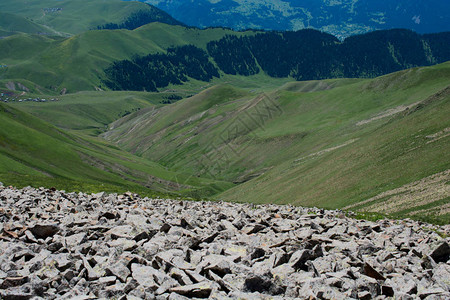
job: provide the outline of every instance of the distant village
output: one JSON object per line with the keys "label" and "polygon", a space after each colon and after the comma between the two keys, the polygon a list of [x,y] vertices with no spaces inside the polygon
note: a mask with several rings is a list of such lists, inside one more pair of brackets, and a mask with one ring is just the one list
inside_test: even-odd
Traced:
{"label": "distant village", "polygon": [[46,13],[53,13],[58,12],[64,10],[61,8],[43,8],[43,11]]}
{"label": "distant village", "polygon": [[0,101],[3,102],[7,103],[12,102],[40,102],[38,103],[52,102],[59,101],[59,98],[51,98],[47,99],[38,97],[34,98],[22,98],[18,96],[12,95],[10,95],[6,93],[0,93]]}

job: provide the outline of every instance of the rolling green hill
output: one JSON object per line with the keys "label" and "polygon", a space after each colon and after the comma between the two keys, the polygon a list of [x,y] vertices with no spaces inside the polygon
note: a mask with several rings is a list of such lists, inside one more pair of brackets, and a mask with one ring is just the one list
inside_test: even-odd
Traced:
{"label": "rolling green hill", "polygon": [[350,79],[289,83],[272,92],[260,93],[225,85],[215,86],[195,96],[164,107],[140,110],[114,123],[103,136],[126,150],[176,170],[183,170],[201,176],[234,182],[240,184],[216,197],[223,200],[244,201],[259,203],[291,203],[300,205],[342,208],[405,186],[419,180],[427,181],[433,175],[439,177],[438,184],[429,184],[430,193],[443,187],[448,191],[429,198],[409,190],[407,205],[383,209],[381,205],[369,206],[380,201],[387,204],[395,193],[368,202],[364,205],[376,211],[403,214],[416,218],[418,210],[422,216],[436,216],[435,220],[448,223],[449,217],[448,181],[449,155],[450,101],[450,62],[438,66],[411,69],[372,79]]}
{"label": "rolling green hill", "polygon": [[58,101],[47,101],[46,103],[30,101],[9,103],[14,107],[29,113],[62,129],[84,133],[89,135],[96,136],[106,130],[108,125],[114,121],[141,109],[148,108],[152,109],[156,105],[160,105],[172,95],[185,95],[182,93],[155,93],[133,92],[79,92],[74,94],[69,94],[57,97]]}
{"label": "rolling green hill", "polygon": [[[86,31],[91,30],[109,23],[121,23],[137,12],[149,12],[153,15],[155,20],[175,25],[176,21],[164,12],[150,5],[134,1],[130,1],[110,0],[106,1],[100,0],[63,0],[59,1],[47,0],[38,1],[18,0],[2,0],[0,3],[0,11],[6,13],[13,14],[26,19],[32,22],[42,25],[59,34],[69,35],[78,34]],[[27,32],[20,28],[19,32]]]}
{"label": "rolling green hill", "polygon": [[[0,64],[9,66],[0,70],[0,80],[26,80],[35,84],[27,87],[54,94],[101,89],[153,91],[167,89],[168,81],[173,84],[182,82],[197,83],[200,88],[211,78],[218,77],[225,79],[224,75],[236,75],[251,76],[261,73],[266,76],[307,80],[346,77],[372,77],[407,68],[441,63],[450,59],[450,53],[447,46],[450,40],[450,32],[431,35],[420,35],[408,30],[381,31],[349,38],[342,42],[330,35],[312,30],[280,33],[276,32],[259,33],[254,31],[236,32],[220,28],[203,30],[159,23],[152,23],[133,30],[98,30],[88,31],[68,38],[19,34],[0,39]],[[207,63],[191,63],[199,60],[199,54]],[[192,66],[198,66],[196,71]]]}
{"label": "rolling green hill", "polygon": [[[191,44],[204,49],[209,41],[221,38],[232,31],[220,29],[201,30],[176,26],[171,26],[160,23],[153,23],[132,31],[126,30],[100,30],[90,31],[65,39],[53,37],[29,35],[16,35],[0,40],[0,63],[8,65],[8,70],[0,70],[0,79],[26,79],[38,85],[42,88],[57,93],[64,89],[68,92],[87,90],[94,90],[101,86],[101,80],[104,76],[104,70],[115,60],[129,59],[134,55],[142,55],[159,52],[164,52],[167,47]],[[235,33],[241,35],[245,33]]]}
{"label": "rolling green hill", "polygon": [[[134,156],[98,139],[62,130],[22,111],[8,105],[0,104],[0,121],[2,125],[0,129],[0,181],[8,185],[24,186],[29,185],[63,188],[71,191],[76,190],[103,191],[122,191],[131,190],[146,194],[153,194],[158,192],[195,193],[199,194],[217,192],[232,185],[209,179],[190,177],[185,174],[171,171],[162,166],[144,159]],[[183,185],[176,183],[183,180]],[[77,111],[71,111],[75,115]]]}
{"label": "rolling green hill", "polygon": [[58,35],[58,33],[51,29],[42,25],[37,24],[23,17],[7,13],[0,12],[0,30],[4,32],[0,36],[7,36],[17,33],[42,34],[40,35]]}

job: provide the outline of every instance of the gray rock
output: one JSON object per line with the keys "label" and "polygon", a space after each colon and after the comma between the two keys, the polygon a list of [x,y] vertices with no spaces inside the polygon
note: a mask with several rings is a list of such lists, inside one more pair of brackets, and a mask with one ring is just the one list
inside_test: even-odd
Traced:
{"label": "gray rock", "polygon": [[75,234],[68,236],[64,237],[64,242],[66,246],[66,247],[73,248],[85,242],[87,237],[85,233],[78,233],[80,234]]}
{"label": "gray rock", "polygon": [[106,271],[111,274],[117,277],[122,282],[126,282],[126,280],[131,274],[130,270],[127,268],[123,262],[120,261],[106,268]]}
{"label": "gray rock", "polygon": [[132,264],[131,267],[132,272],[132,276],[141,286],[151,288],[152,290],[156,290],[159,286],[156,282],[154,278],[154,273],[155,275],[158,271],[151,267],[137,264]]}
{"label": "gray rock", "polygon": [[185,270],[186,274],[196,283],[207,281],[207,279],[205,277],[198,273],[194,271],[190,270]]}
{"label": "gray rock", "polygon": [[211,271],[220,276],[221,277],[226,276],[224,275],[229,274],[231,273],[231,269],[230,262],[224,259],[220,259],[220,257],[218,257],[218,258],[215,262],[208,264],[208,266],[204,268],[203,267],[203,271]]}
{"label": "gray rock", "polygon": [[438,246],[430,255],[436,263],[443,262],[443,263],[447,262],[450,258],[450,247],[448,243],[446,242],[444,242]]}
{"label": "gray rock", "polygon": [[266,227],[260,224],[251,224],[253,225],[248,225],[243,228],[242,227],[242,232],[243,232],[249,235],[252,234],[257,233],[266,228]]}
{"label": "gray rock", "polygon": [[83,263],[84,266],[87,271],[87,276],[88,280],[94,280],[98,279],[102,277],[106,274],[106,270],[96,267],[92,267],[91,265],[85,257],[82,257]]}
{"label": "gray rock", "polygon": [[118,249],[120,251],[131,251],[136,248],[137,244],[135,240],[133,240],[122,238],[118,238],[107,243],[110,248]]}
{"label": "gray rock", "polygon": [[111,285],[115,283],[117,279],[117,277],[115,276],[109,276],[105,277],[102,277],[98,279],[98,281],[100,284]]}
{"label": "gray rock", "polygon": [[245,291],[249,292],[253,292],[266,293],[270,295],[279,295],[284,293],[285,290],[286,289],[276,284],[276,283],[270,276],[269,278],[270,273],[266,276],[261,276],[253,275],[246,278],[244,284]]}
{"label": "gray rock", "polygon": [[57,233],[60,229],[57,224],[38,224],[29,229],[31,233],[32,233],[34,237],[44,239],[51,237]]}
{"label": "gray rock", "polygon": [[360,291],[362,292],[358,292],[358,299],[363,300],[371,300],[372,298],[372,296],[370,292],[368,291]]}
{"label": "gray rock", "polygon": [[436,266],[437,265],[435,261],[431,257],[427,255],[428,256],[424,256],[422,259],[421,265],[423,269],[427,270],[428,269],[434,269]]}
{"label": "gray rock", "polygon": [[168,275],[176,280],[181,284],[179,285],[189,285],[194,284],[194,283],[186,273],[182,270],[174,267],[175,268],[171,268],[168,274]]}
{"label": "gray rock", "polygon": [[306,262],[313,258],[313,252],[310,250],[305,249],[307,250],[300,250],[293,253],[289,261],[290,266],[294,269],[297,270],[301,269],[302,270],[307,270]]}
{"label": "gray rock", "polygon": [[13,287],[17,287],[23,285],[28,282],[29,282],[29,278],[27,277],[8,277],[2,280],[4,281],[0,284],[0,289],[7,289]]}
{"label": "gray rock", "polygon": [[368,276],[377,280],[385,280],[385,277],[383,276],[373,268],[370,264],[366,263],[364,265],[364,274]]}
{"label": "gray rock", "polygon": [[418,293],[418,297],[420,297],[422,299],[427,298],[431,296],[450,296],[450,294],[446,292],[446,291],[439,287],[435,287],[437,288],[429,288],[421,290]]}
{"label": "gray rock", "polygon": [[120,238],[131,239],[135,236],[134,232],[134,228],[130,225],[121,225],[123,226],[118,226],[114,227],[106,232],[106,234],[110,234],[112,239],[116,239]]}
{"label": "gray rock", "polygon": [[202,282],[194,284],[171,288],[169,291],[190,298],[196,297],[197,298],[208,298],[212,292],[213,286],[210,282]]}
{"label": "gray rock", "polygon": [[6,290],[0,290],[0,298],[3,300],[27,300],[33,298],[33,294],[30,292],[23,291],[19,289],[10,289]]}
{"label": "gray rock", "polygon": [[294,299],[310,297],[314,299],[381,299],[392,296],[398,299],[450,299],[450,268],[448,262],[448,246],[450,239],[441,237],[433,231],[450,232],[450,226],[441,227],[408,220],[396,221],[387,219],[376,222],[354,220],[337,211],[287,206],[178,201],[174,200],[141,198],[137,194],[128,193],[121,195],[70,193],[53,189],[26,188],[19,190],[7,187],[0,189],[0,271],[0,299],[28,299],[32,295],[37,299],[107,298],[128,299],[179,299],[206,297],[213,299]]}

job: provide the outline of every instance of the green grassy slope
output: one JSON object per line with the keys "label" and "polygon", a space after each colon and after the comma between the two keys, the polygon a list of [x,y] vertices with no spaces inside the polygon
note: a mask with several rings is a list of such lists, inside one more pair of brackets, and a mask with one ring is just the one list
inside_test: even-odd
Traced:
{"label": "green grassy slope", "polygon": [[8,13],[0,12],[0,29],[6,33],[0,34],[0,36],[5,36],[13,34],[19,32],[24,33],[35,34],[54,35],[58,35],[58,33],[51,29],[47,27],[33,22],[23,17]]}
{"label": "green grassy slope", "polygon": [[[149,6],[140,2],[134,1],[130,1],[110,0],[106,1],[100,0],[91,0],[87,1],[81,0],[64,0],[60,1],[46,0],[37,1],[19,0],[2,0],[0,3],[0,11],[7,13],[14,14],[24,18],[27,18],[35,23],[45,26],[63,34],[77,34],[89,30],[98,28],[97,26],[109,23],[120,23],[134,12],[142,10],[150,10]],[[50,11],[44,9],[53,9],[61,8],[60,10]]]}
{"label": "green grassy slope", "polygon": [[[4,183],[18,186],[33,185],[53,186],[69,190],[86,189],[92,191],[106,190],[111,191],[118,191],[133,190],[149,194],[156,192],[175,192],[203,190],[207,192],[216,192],[230,187],[230,184],[222,183],[217,181],[195,177],[190,177],[185,174],[173,172],[159,165],[129,154],[109,144],[94,138],[89,138],[83,135],[66,132],[8,105],[0,104],[0,121],[2,125],[0,129],[0,180]],[[185,185],[178,185],[176,180],[185,182]]]}
{"label": "green grassy slope", "polygon": [[[450,168],[449,137],[446,132],[450,126],[449,85],[450,79],[450,62],[432,67],[412,69],[369,80],[348,79],[313,82],[289,83],[277,90],[266,94],[246,91],[229,86],[216,86],[198,95],[158,109],[143,110],[113,124],[113,129],[103,135],[107,138],[124,148],[176,170],[186,170],[198,174],[241,184],[219,195],[219,199],[263,203],[287,203],[334,208],[342,208]],[[426,204],[428,208],[449,202],[442,198]],[[440,220],[448,218],[447,211],[441,210]],[[426,138],[435,134],[440,137],[434,139]]]}
{"label": "green grassy slope", "polygon": [[[191,44],[205,49],[208,41],[221,38],[232,31],[221,29],[215,29],[201,30],[168,25],[160,23],[152,23],[132,31],[126,30],[100,30],[90,31],[65,39],[26,35],[17,35],[0,40],[0,62],[9,66],[7,70],[0,70],[0,79],[26,79],[37,84],[43,88],[58,93],[64,88],[69,92],[94,89],[101,86],[101,77],[103,77],[103,70],[116,60],[130,59],[134,55],[141,55],[165,51],[168,47]],[[237,35],[253,33],[249,33],[236,33]]]}
{"label": "green grassy slope", "polygon": [[87,134],[95,136],[102,132],[106,129],[107,125],[118,119],[138,110],[156,105],[160,105],[160,102],[164,100],[165,94],[159,93],[129,92],[81,92],[73,94],[69,94],[57,97],[58,101],[36,102],[16,102],[9,104],[19,109],[27,112],[60,128],[70,130],[83,132]]}

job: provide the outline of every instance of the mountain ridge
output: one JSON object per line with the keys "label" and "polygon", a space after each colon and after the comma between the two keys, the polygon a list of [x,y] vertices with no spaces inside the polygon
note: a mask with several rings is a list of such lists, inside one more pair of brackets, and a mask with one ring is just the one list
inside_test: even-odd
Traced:
{"label": "mountain ridge", "polygon": [[[207,52],[208,58],[220,71],[220,76],[230,74],[251,75],[261,72],[273,77],[290,77],[303,80],[342,77],[373,77],[406,68],[443,62],[450,59],[450,51],[447,45],[450,41],[450,33],[431,34],[422,36],[407,30],[380,31],[349,38],[342,42],[330,35],[311,30],[281,33],[275,32],[259,33],[255,31],[235,32],[221,28],[203,30],[159,23],[151,23],[133,30],[93,30],[69,38],[26,35],[22,34],[0,39],[0,61],[9,68],[0,70],[0,80],[13,79],[24,79],[34,83],[48,92],[58,93],[63,90],[71,92],[109,88],[101,82],[116,80],[105,77],[105,70],[115,62],[132,62],[133,57],[154,59],[167,61],[167,49],[192,45]],[[189,74],[181,72],[182,68],[174,67],[169,63],[173,71],[174,82],[195,81]],[[129,71],[111,68],[111,72],[121,73]],[[135,86],[132,90],[143,90],[144,86]],[[370,57],[370,61],[364,60],[365,56]],[[311,68],[316,63],[321,67]],[[173,56],[178,60],[183,57]],[[346,51],[354,54],[351,57]],[[166,87],[167,83],[158,87]]]}
{"label": "mountain ridge", "polygon": [[153,21],[166,22],[170,24],[182,24],[165,12],[149,4],[135,1],[110,0],[106,1],[100,0],[91,0],[87,1],[79,0],[63,0],[59,1],[45,0],[32,2],[25,0],[3,0],[0,4],[0,11],[4,13],[14,14],[27,20],[50,29],[59,35],[68,36],[99,28],[117,25],[116,27],[123,25],[132,29]]}
{"label": "mountain ridge", "polygon": [[[214,77],[220,77],[219,71],[231,75],[251,76],[261,72],[275,78],[291,77],[296,80],[314,80],[336,78],[370,78],[413,67],[430,65],[450,60],[450,48],[444,45],[450,45],[450,32],[431,35],[418,35],[412,31],[396,29],[373,32],[348,38],[341,43],[331,35],[310,29],[294,32],[268,32],[242,36],[227,35],[220,40],[210,41],[206,46],[206,51],[193,47],[185,46],[168,49],[167,54],[158,54],[138,57],[113,63],[105,72],[107,79],[104,83],[113,90],[148,90],[155,91],[170,84],[179,84],[191,78],[208,82]],[[196,69],[190,68],[189,65],[197,65]],[[206,59],[209,54],[210,60]]]}

